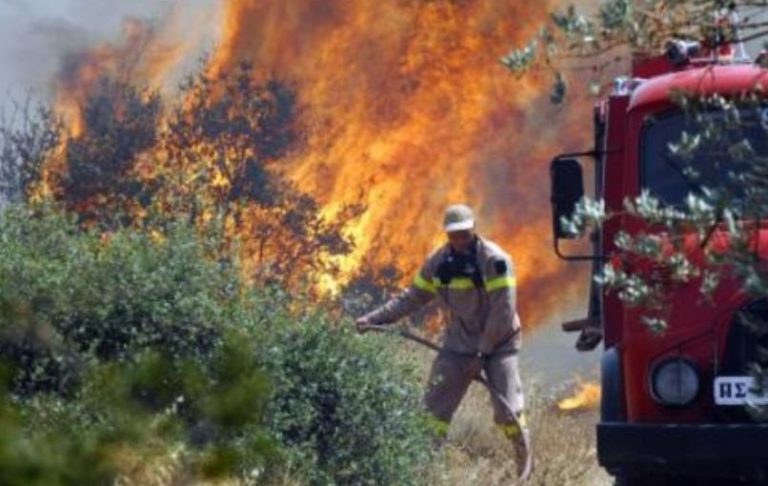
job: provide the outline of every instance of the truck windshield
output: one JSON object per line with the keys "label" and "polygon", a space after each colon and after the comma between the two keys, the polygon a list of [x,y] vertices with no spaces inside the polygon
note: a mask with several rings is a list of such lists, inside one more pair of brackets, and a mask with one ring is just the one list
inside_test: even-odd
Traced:
{"label": "truck windshield", "polygon": [[703,194],[702,188],[714,189],[731,200],[732,205],[738,206],[737,202],[744,197],[744,184],[739,177],[745,173],[758,157],[768,157],[768,107],[752,107],[739,110],[737,120],[721,111],[704,112],[697,117],[680,112],[669,113],[650,119],[643,128],[641,150],[641,186],[666,204],[681,207],[689,193]]}

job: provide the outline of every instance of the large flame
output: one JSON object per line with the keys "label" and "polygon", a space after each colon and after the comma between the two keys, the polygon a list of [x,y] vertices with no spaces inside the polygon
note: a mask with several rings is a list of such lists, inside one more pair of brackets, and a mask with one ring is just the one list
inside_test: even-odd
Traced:
{"label": "large flame", "polygon": [[[548,2],[373,0],[221,0],[218,48],[211,54],[208,67],[214,72],[232,71],[240,61],[252,61],[258,76],[272,76],[288,81],[297,90],[304,142],[279,164],[291,180],[321,203],[324,215],[332,219],[346,203],[365,203],[366,212],[345,227],[356,243],[354,252],[337,262],[349,277],[366,265],[382,266],[394,262],[409,280],[429,251],[442,241],[439,222],[445,205],[466,201],[479,212],[480,231],[506,248],[516,261],[522,317],[528,325],[540,323],[582,294],[587,278],[584,272],[568,273],[551,251],[547,161],[556,153],[588,144],[590,112],[584,103],[565,111],[548,104],[549,78],[533,75],[520,79],[511,76],[497,63],[501,54],[525,41],[547,16]],[[167,35],[157,36],[138,23],[128,23],[124,43],[94,48],[75,57],[59,79],[58,105],[69,121],[72,136],[82,132],[82,119],[78,109],[99,75],[109,74],[129,63],[132,75],[148,86],[162,86],[191,51],[186,43],[172,43]]]}

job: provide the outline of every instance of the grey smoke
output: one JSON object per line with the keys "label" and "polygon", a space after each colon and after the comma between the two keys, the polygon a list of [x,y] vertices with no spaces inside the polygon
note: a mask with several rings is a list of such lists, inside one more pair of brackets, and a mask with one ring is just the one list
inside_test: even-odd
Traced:
{"label": "grey smoke", "polygon": [[46,99],[50,94],[51,81],[68,54],[102,42],[119,40],[123,21],[127,18],[159,19],[166,15],[175,7],[190,11],[213,7],[217,0],[133,0],[129,2],[122,0],[0,0],[0,101],[0,106],[7,107],[9,96],[19,99],[31,91],[35,97]]}

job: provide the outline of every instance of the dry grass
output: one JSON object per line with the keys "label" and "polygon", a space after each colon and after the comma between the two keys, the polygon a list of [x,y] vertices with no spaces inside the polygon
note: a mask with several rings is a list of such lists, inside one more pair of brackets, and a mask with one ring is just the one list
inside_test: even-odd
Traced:
{"label": "dry grass", "polygon": [[[609,475],[598,466],[596,457],[595,430],[598,414],[596,410],[564,412],[557,409],[556,402],[573,389],[574,383],[565,383],[556,389],[531,382],[522,369],[526,392],[526,415],[531,428],[535,464],[533,476],[525,485],[538,486],[611,486],[613,482]],[[455,416],[450,429],[447,443],[442,451],[433,477],[427,478],[426,484],[443,486],[464,485],[516,485],[516,468],[511,446],[493,423],[491,406],[487,390],[479,384],[473,384]],[[421,369],[426,377],[434,355],[417,346],[403,346],[403,355]]]}
{"label": "dry grass", "polygon": [[122,449],[118,455],[118,461],[122,473],[116,482],[116,486],[162,486],[179,484],[182,480],[183,468],[174,451],[166,449],[161,446],[155,447],[149,446],[145,450],[139,451],[132,449]]}
{"label": "dry grass", "polygon": [[[595,455],[594,425],[598,415],[593,411],[564,413],[556,409],[554,397],[546,397],[544,393],[534,387],[528,394],[528,418],[531,426],[535,463],[534,475],[526,484],[540,486],[606,486],[612,484],[608,475],[597,466]],[[474,385],[457,413],[452,425],[447,445],[443,451],[436,478],[429,482],[445,485],[500,485],[515,484],[515,465],[510,445],[492,423],[490,406],[485,389]]]}
{"label": "dry grass", "polygon": [[[557,399],[562,398],[567,388],[553,389],[527,382],[526,404],[528,421],[531,427],[535,462],[534,475],[525,485],[538,486],[609,486],[613,484],[611,479],[597,464],[595,454],[595,424],[598,418],[597,410],[562,412],[556,408]],[[447,442],[439,456],[433,472],[423,482],[437,486],[472,485],[515,485],[516,469],[511,447],[492,422],[492,411],[486,390],[480,385],[474,384],[470,389],[452,423]],[[125,475],[118,483],[123,486],[202,484],[234,486],[244,484],[237,481],[225,481],[209,483],[193,482],[184,477],[182,465],[167,452],[163,454],[137,456],[125,454]],[[403,356],[423,371],[425,378],[433,355],[411,345],[402,347]],[[275,482],[280,486],[299,486],[301,482],[289,477]]]}
{"label": "dry grass", "polygon": [[[182,455],[182,446],[177,450],[158,443],[154,446],[150,445],[141,451],[125,449],[118,452],[118,461],[121,471],[120,475],[115,482],[115,486],[245,486],[249,484],[237,479],[225,479],[205,481],[192,477],[189,470],[181,459]],[[292,482],[286,479],[280,481],[280,486],[298,486],[298,482]]]}

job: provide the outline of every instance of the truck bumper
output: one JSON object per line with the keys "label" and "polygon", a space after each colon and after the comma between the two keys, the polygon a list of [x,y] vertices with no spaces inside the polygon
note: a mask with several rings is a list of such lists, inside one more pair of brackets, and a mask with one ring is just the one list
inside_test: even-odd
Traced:
{"label": "truck bumper", "polygon": [[599,463],[610,472],[623,472],[632,470],[647,471],[661,471],[665,473],[716,476],[763,476],[768,470],[768,424],[648,424],[600,423],[597,427],[597,447]]}

